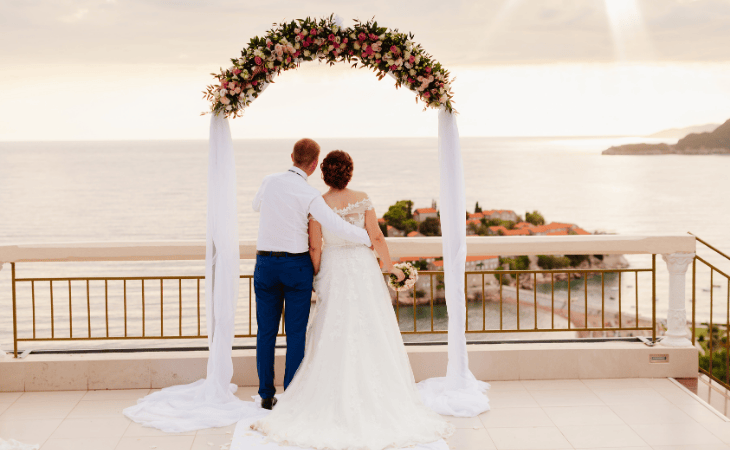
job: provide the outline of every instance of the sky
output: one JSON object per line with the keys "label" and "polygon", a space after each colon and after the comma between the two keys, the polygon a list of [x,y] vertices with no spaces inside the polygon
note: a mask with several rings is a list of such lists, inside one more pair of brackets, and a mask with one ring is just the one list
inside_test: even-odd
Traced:
{"label": "sky", "polygon": [[[273,23],[307,16],[322,17],[336,12],[348,26],[352,19],[376,18],[381,25],[413,33],[418,42],[457,77],[453,85],[461,136],[576,136],[645,135],[667,128],[724,122],[730,115],[730,0],[578,0],[380,1],[275,0],[264,2],[220,0],[3,0],[0,4],[0,141],[179,139],[207,139],[210,116],[199,115],[208,108],[201,91],[212,81],[211,73],[227,66],[253,36],[264,34]],[[284,74],[231,125],[234,139],[316,137],[403,137],[436,135],[436,113],[415,103],[412,92],[395,89],[391,78],[380,81],[371,73],[344,65],[331,67],[312,62]]]}

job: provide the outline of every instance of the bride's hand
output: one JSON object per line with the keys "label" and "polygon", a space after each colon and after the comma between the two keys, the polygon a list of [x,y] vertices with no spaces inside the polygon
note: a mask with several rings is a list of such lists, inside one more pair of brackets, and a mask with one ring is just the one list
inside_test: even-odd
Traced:
{"label": "bride's hand", "polygon": [[399,269],[395,267],[392,267],[389,271],[390,274],[396,275],[397,279],[398,283],[399,282],[405,279],[405,274]]}

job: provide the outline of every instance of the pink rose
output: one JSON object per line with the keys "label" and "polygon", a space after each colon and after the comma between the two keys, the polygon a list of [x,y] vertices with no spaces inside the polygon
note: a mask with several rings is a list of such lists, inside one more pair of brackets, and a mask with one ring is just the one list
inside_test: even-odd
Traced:
{"label": "pink rose", "polygon": [[369,35],[370,39],[375,41],[378,40],[378,36],[374,34],[370,33],[372,34]]}
{"label": "pink rose", "polygon": [[376,61],[377,64],[380,64],[381,62],[380,58],[379,60],[378,58]]}
{"label": "pink rose", "polygon": [[415,60],[415,58],[412,54],[409,59],[409,63],[413,64]]}
{"label": "pink rose", "polygon": [[423,95],[424,98],[428,99],[430,97],[430,93],[428,92],[424,92]]}
{"label": "pink rose", "polygon": [[397,66],[396,65],[392,65],[390,68],[391,71],[395,71],[397,68]]}
{"label": "pink rose", "polygon": [[365,56],[370,57],[374,55],[374,52],[371,46],[367,46],[364,50],[362,54]]}
{"label": "pink rose", "polygon": [[336,39],[334,34],[330,34],[328,37],[328,40],[331,42],[335,42]]}
{"label": "pink rose", "polygon": [[392,53],[399,53],[399,50],[394,44],[390,49]]}
{"label": "pink rose", "polygon": [[311,36],[312,35],[316,35],[317,34],[317,30],[314,28],[313,27],[310,31]]}
{"label": "pink rose", "polygon": [[346,44],[349,40],[347,39],[349,38],[344,38],[342,42]]}
{"label": "pink rose", "polygon": [[426,69],[425,69],[427,73],[430,73],[431,71],[431,67],[426,67]]}
{"label": "pink rose", "polygon": [[257,56],[254,60],[256,65],[261,65],[263,62],[261,58]]}
{"label": "pink rose", "polygon": [[241,70],[237,68],[233,70],[233,73],[237,75],[241,73]]}
{"label": "pink rose", "polygon": [[367,37],[364,33],[360,33],[358,36],[358,38],[360,41],[364,41]]}
{"label": "pink rose", "polygon": [[250,84],[252,84],[252,86],[257,86],[258,82],[259,81],[254,81]]}

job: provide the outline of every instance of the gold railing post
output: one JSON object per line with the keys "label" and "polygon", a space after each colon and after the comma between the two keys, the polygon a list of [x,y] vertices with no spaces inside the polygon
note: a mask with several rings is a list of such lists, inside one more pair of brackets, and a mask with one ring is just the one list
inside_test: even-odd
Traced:
{"label": "gold railing post", "polygon": [[17,328],[17,318],[16,295],[16,288],[15,263],[11,261],[11,275],[12,297],[13,319],[13,329],[14,351],[14,357],[17,358],[18,356],[18,351]]}
{"label": "gold railing post", "polygon": [[695,345],[696,341],[696,324],[695,322],[696,318],[695,313],[696,315],[696,256],[692,262],[692,344]]}
{"label": "gold railing post", "polygon": [[656,341],[656,254],[652,254],[652,342],[655,343]]}

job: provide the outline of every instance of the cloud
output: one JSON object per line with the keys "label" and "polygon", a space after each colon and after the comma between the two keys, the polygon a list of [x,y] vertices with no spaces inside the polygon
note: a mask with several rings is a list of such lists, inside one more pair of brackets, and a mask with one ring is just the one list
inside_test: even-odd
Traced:
{"label": "cloud", "polygon": [[74,14],[66,15],[59,17],[60,21],[69,23],[72,22],[76,22],[84,19],[88,14],[89,10],[85,8],[80,8]]}
{"label": "cloud", "polygon": [[[78,63],[178,64],[180,54],[189,55],[185,61],[194,64],[224,65],[254,36],[263,34],[275,22],[307,16],[325,16],[334,12],[347,19],[357,18],[365,20],[375,16],[383,25],[414,33],[418,42],[443,63],[482,65],[534,63],[588,63],[617,61],[617,53],[613,42],[605,2],[615,0],[516,0],[447,2],[432,0],[411,1],[361,0],[344,3],[332,0],[247,2],[235,0],[175,0],[130,0],[123,2],[104,0],[40,0],[32,2],[0,2],[0,39],[15,43],[0,49],[3,62],[24,64],[43,59],[49,63]],[[730,61],[730,0],[637,0],[647,39],[654,51],[650,62],[717,62]]]}

